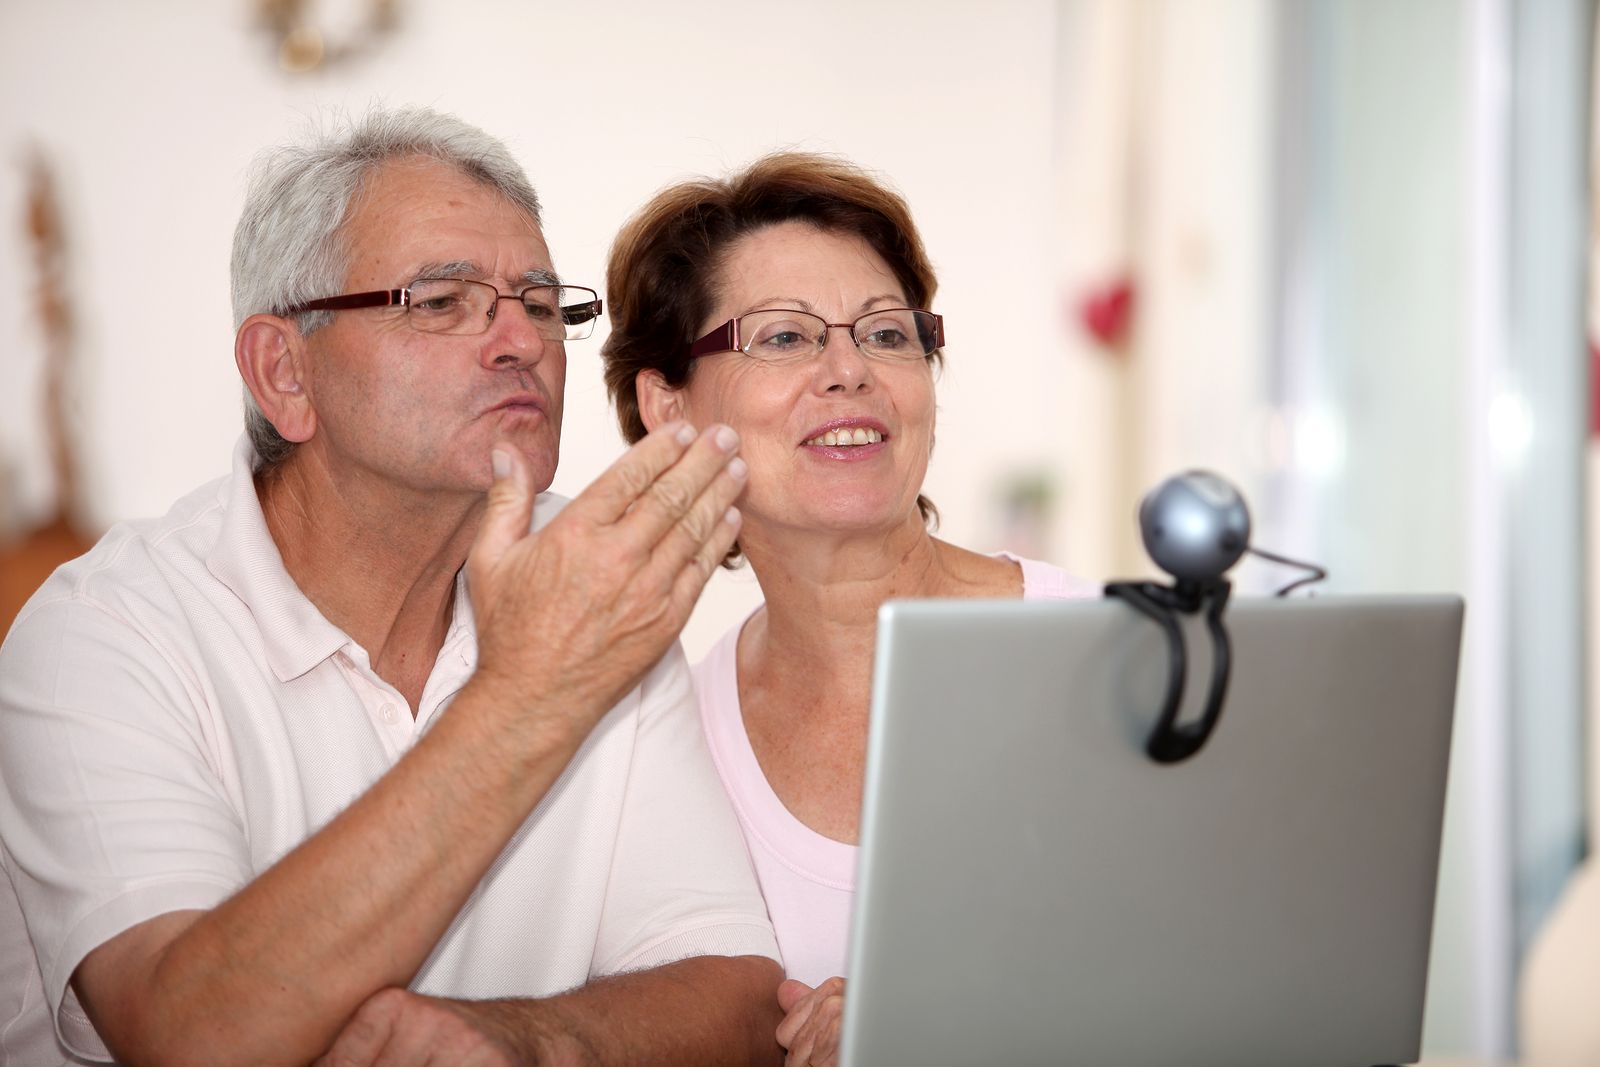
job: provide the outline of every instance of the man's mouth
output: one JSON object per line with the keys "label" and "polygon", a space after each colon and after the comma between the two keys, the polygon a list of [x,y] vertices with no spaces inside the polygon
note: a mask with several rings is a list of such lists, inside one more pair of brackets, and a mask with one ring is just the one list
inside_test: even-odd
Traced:
{"label": "man's mouth", "polygon": [[519,394],[508,398],[495,405],[489,410],[494,411],[501,410],[522,412],[539,411],[544,410],[544,405],[539,397],[529,394]]}

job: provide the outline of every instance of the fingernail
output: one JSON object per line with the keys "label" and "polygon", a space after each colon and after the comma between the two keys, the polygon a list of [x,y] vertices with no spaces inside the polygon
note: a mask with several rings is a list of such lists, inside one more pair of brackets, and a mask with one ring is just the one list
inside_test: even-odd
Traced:
{"label": "fingernail", "polygon": [[511,456],[502,449],[497,448],[492,450],[491,455],[492,468],[495,479],[503,479],[510,476],[512,468]]}
{"label": "fingernail", "polygon": [[676,438],[680,444],[687,445],[692,444],[698,435],[695,427],[685,422],[677,432]]}
{"label": "fingernail", "polygon": [[748,468],[746,463],[741,457],[736,457],[730,461],[727,469],[731,476],[738,480],[742,480],[746,477]]}
{"label": "fingernail", "polygon": [[730,506],[725,512],[724,519],[730,526],[737,526],[740,524],[742,517],[737,507]]}
{"label": "fingernail", "polygon": [[718,447],[725,451],[731,451],[737,446],[739,438],[737,434],[730,426],[720,426],[715,433],[715,441]]}

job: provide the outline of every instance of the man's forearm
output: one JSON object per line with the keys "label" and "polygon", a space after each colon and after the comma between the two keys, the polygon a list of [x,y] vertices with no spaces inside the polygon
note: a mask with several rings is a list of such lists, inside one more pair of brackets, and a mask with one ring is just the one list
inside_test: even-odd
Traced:
{"label": "man's forearm", "polygon": [[137,942],[138,927],[89,954],[74,981],[96,1027],[124,1062],[180,1062],[193,1056],[207,1063],[305,1063],[324,1050],[353,1011],[379,987],[406,986],[513,833],[563,770],[580,740],[559,733],[511,738],[493,697],[469,686],[445,715],[392,770],[344,812],[222,905],[198,916],[155,952]]}
{"label": "man's forearm", "polygon": [[783,972],[774,961],[761,957],[696,957],[660,967],[601,980],[566,994],[543,1000],[507,1000],[457,1003],[505,1045],[521,1049],[531,1062],[572,1067],[621,1067],[635,1064],[656,1067],[734,1067],[781,1064],[784,1055],[774,1036],[782,1015],[775,993]]}

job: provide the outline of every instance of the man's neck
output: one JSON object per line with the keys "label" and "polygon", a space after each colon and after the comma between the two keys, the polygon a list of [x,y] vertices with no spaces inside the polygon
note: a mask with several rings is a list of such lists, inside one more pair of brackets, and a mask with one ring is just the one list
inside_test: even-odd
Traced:
{"label": "man's neck", "polygon": [[415,713],[426,680],[451,622],[455,577],[465,560],[482,513],[482,494],[405,493],[372,479],[337,478],[317,456],[302,448],[276,469],[256,479],[257,492],[268,527],[290,576],[324,616],[366,650],[374,671],[404,695]]}

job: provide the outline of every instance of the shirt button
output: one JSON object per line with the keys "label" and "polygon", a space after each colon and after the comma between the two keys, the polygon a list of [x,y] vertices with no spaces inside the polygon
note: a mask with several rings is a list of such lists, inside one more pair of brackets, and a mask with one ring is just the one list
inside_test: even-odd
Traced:
{"label": "shirt button", "polygon": [[391,703],[385,703],[382,707],[381,712],[383,720],[387,723],[394,724],[398,719],[398,713],[396,707]]}

